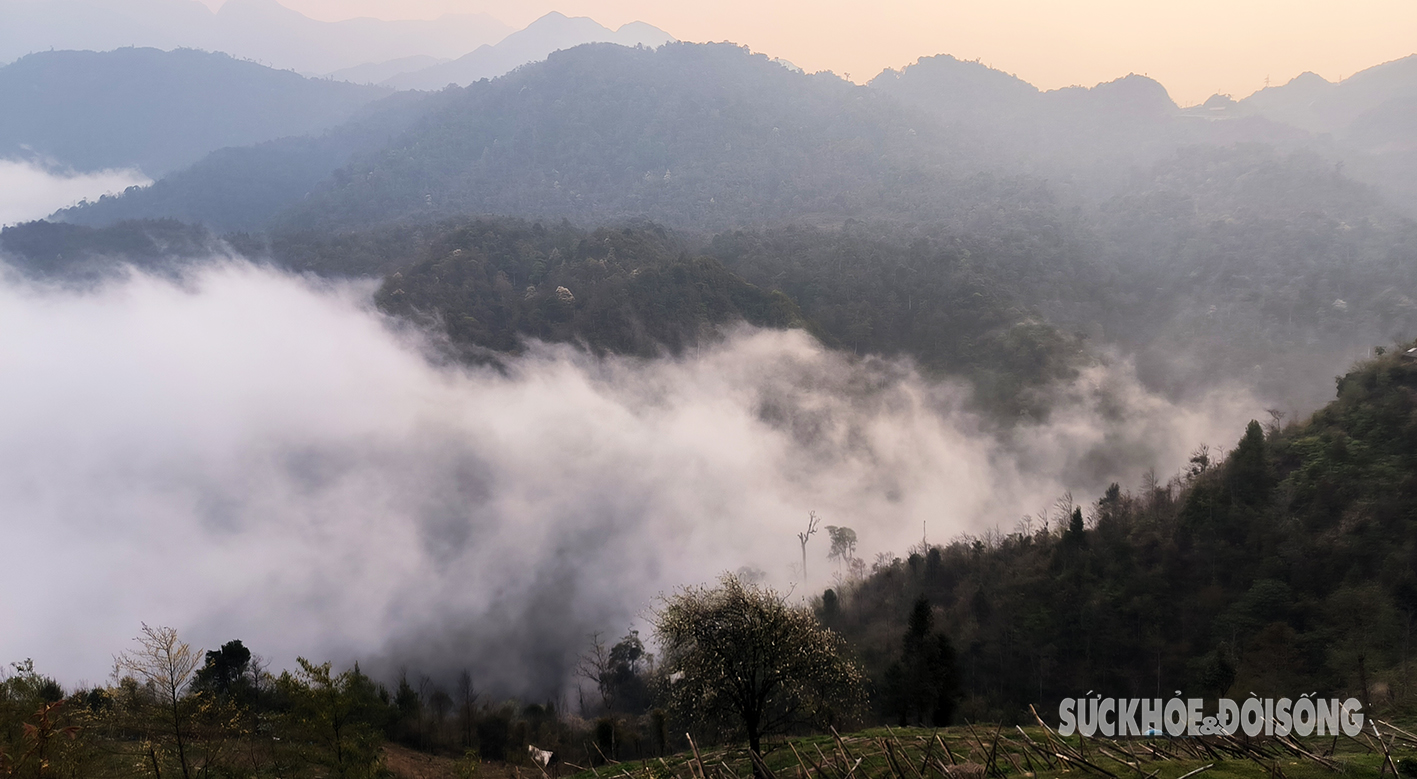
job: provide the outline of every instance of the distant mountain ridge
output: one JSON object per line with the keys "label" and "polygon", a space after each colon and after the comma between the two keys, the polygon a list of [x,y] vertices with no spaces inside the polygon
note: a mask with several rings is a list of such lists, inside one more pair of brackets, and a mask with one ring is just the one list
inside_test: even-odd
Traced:
{"label": "distant mountain ridge", "polygon": [[596,219],[643,215],[678,226],[716,226],[815,214],[839,218],[856,214],[885,214],[880,197],[907,212],[943,213],[959,192],[941,181],[984,164],[969,140],[961,138],[885,96],[832,75],[798,73],[734,45],[672,43],[653,50],[594,43],[554,53],[548,59],[495,80],[473,84],[379,153],[357,158],[313,194],[292,218],[358,225],[374,220],[484,213]]}
{"label": "distant mountain ridge", "polygon": [[414,55],[381,62],[373,62],[339,70],[326,74],[325,78],[359,84],[376,85],[402,74],[423,70],[450,61],[426,55]]}
{"label": "distant mountain ridge", "polygon": [[586,17],[568,17],[556,11],[540,18],[524,29],[509,35],[498,43],[485,45],[453,61],[394,76],[384,81],[383,85],[401,89],[440,89],[449,84],[465,86],[485,78],[496,78],[522,65],[545,59],[553,52],[589,43],[613,43],[630,47],[641,45],[654,48],[677,39],[664,31],[642,22],[628,23],[613,31]]}
{"label": "distant mountain ridge", "polygon": [[1335,84],[1311,72],[1304,73],[1283,85],[1265,88],[1237,102],[1235,108],[1237,112],[1259,114],[1300,127],[1311,132],[1347,135],[1385,107],[1417,104],[1417,54],[1363,70]]}
{"label": "distant mountain ridge", "polygon": [[1218,126],[1262,119],[1298,128],[1314,136],[1314,144],[1343,165],[1346,172],[1363,181],[1378,185],[1412,212],[1417,210],[1417,122],[1417,54],[1362,70],[1336,83],[1308,71],[1281,85],[1268,87],[1238,101],[1220,94],[1205,103],[1206,113]]}
{"label": "distant mountain ridge", "polygon": [[448,60],[463,55],[481,45],[498,42],[513,29],[487,14],[449,15],[429,21],[386,21],[364,18],[335,22],[316,21],[281,5],[275,0],[229,0],[215,13],[196,0],[0,0],[0,65],[31,53],[56,49],[105,51],[123,47],[190,48],[217,51],[314,76],[369,63],[419,55]]}
{"label": "distant mountain ridge", "polygon": [[219,54],[190,50],[161,51],[154,49],[126,48],[109,52],[57,51],[30,55],[0,70],[0,157],[39,157],[79,170],[137,167],[153,178],[190,165],[216,149],[323,131],[350,120],[362,107],[391,93],[390,89],[310,79]]}
{"label": "distant mountain ridge", "polygon": [[[647,216],[676,226],[702,227],[791,218],[833,219],[891,214],[892,218],[936,218],[971,198],[956,178],[984,172],[1050,182],[1047,189],[1098,204],[1127,190],[1140,177],[1187,146],[1269,145],[1282,154],[1306,150],[1345,167],[1351,177],[1400,195],[1404,185],[1415,189],[1405,207],[1417,206],[1417,153],[1371,152],[1326,142],[1303,129],[1217,99],[1200,109],[1180,109],[1159,82],[1134,74],[1095,86],[1042,91],[1007,73],[945,55],[924,58],[900,71],[886,70],[863,89],[828,74],[802,74],[738,47],[684,43],[642,52],[600,43],[557,52],[545,62],[448,94],[435,111],[400,119],[400,134],[381,137],[364,130],[223,153],[221,160],[143,193],[68,212],[66,219],[101,225],[118,218],[183,218],[234,229],[261,229],[278,210],[306,199],[298,217],[355,225],[374,220],[496,214],[592,219]],[[521,46],[517,37],[545,41],[544,30],[602,30],[593,21],[554,14],[462,63]],[[1404,142],[1402,101],[1390,99],[1364,116],[1398,142]],[[1378,70],[1391,83],[1365,76],[1378,94],[1402,95],[1401,62]],[[897,213],[872,199],[878,195],[901,206]],[[315,163],[291,166],[299,153]],[[1322,93],[1327,82],[1304,78]],[[204,177],[230,170],[219,182]]]}

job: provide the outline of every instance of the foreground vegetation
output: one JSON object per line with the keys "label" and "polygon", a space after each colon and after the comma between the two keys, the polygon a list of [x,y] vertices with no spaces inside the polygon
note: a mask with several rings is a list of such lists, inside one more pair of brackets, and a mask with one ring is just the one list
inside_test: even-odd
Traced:
{"label": "foreground vegetation", "polygon": [[780,740],[759,763],[748,750],[733,748],[696,748],[667,757],[582,770],[576,779],[630,778],[735,779],[752,775],[806,779],[951,779],[957,777],[1013,776],[1056,777],[1086,775],[1104,777],[1138,776],[1171,779],[1203,773],[1208,777],[1291,777],[1409,775],[1417,768],[1417,739],[1408,730],[1382,723],[1383,739],[1263,739],[1251,741],[1223,737],[1122,739],[1060,737],[1045,725],[1006,728],[998,725],[967,725],[938,729],[916,728],[881,728]]}
{"label": "foreground vegetation", "polygon": [[889,555],[877,561],[872,572],[823,597],[820,615],[852,645],[873,678],[882,680],[897,657],[911,610],[925,597],[958,652],[962,716],[975,721],[1030,722],[1029,704],[1050,705],[1088,690],[1119,697],[1154,697],[1179,688],[1196,697],[1292,696],[1311,691],[1357,697],[1376,716],[1409,716],[1417,705],[1411,634],[1417,606],[1417,368],[1405,345],[1338,378],[1338,399],[1306,421],[1285,426],[1252,422],[1231,450],[1196,449],[1187,472],[1166,482],[1151,477],[1134,492],[1114,486],[1092,503],[1068,497],[1019,522],[1013,531],[959,539],[947,545],[913,549],[904,560]]}

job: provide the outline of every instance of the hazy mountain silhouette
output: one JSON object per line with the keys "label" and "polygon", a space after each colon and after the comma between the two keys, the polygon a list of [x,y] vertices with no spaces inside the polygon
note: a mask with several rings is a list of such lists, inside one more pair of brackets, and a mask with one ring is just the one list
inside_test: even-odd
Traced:
{"label": "hazy mountain silhouette", "polygon": [[1181,111],[1161,84],[1146,76],[1133,74],[1088,88],[1078,86],[1042,91],[1016,77],[984,65],[943,55],[923,58],[899,71],[886,70],[869,85],[990,141],[993,153],[1022,169],[1066,184],[1068,189],[1093,199],[1110,197],[1137,171],[1149,168],[1183,146],[1200,143],[1225,145],[1240,142],[1259,142],[1284,145],[1286,149],[1308,140],[1308,133],[1255,115],[1238,122],[1200,121],[1213,116]]}
{"label": "hazy mountain silhouette", "polygon": [[947,53],[932,57],[924,57],[900,71],[887,69],[867,83],[870,87],[926,109],[948,121],[1009,120],[1028,113],[1038,100],[1039,90],[1028,82],[975,61],[960,61]]}
{"label": "hazy mountain silhouette", "polygon": [[308,74],[321,74],[357,65],[419,55],[443,59],[458,57],[479,46],[501,40],[512,28],[485,14],[444,16],[438,20],[389,22],[367,18],[325,23],[311,19],[270,0],[229,0],[215,14],[197,0],[0,0],[0,64],[31,53],[53,49],[104,51],[122,47],[191,48],[219,51]]}
{"label": "hazy mountain silhouette", "polygon": [[99,227],[130,219],[167,218],[204,224],[216,231],[259,231],[274,217],[300,201],[358,152],[373,152],[389,144],[424,115],[449,101],[451,93],[397,92],[360,110],[353,120],[319,135],[285,137],[254,145],[220,149],[187,168],[164,177],[147,188],[133,188],[119,197],[107,197],[60,212],[64,221]]}
{"label": "hazy mountain silhouette", "polygon": [[[677,227],[708,229],[793,219],[977,219],[994,209],[1011,214],[1048,180],[1050,192],[1101,204],[1185,146],[1265,142],[1285,154],[1314,145],[1311,133],[1264,117],[1238,113],[1232,100],[1182,112],[1157,81],[1134,74],[1099,85],[1040,91],[1009,74],[947,56],[932,57],[858,87],[828,74],[805,75],[731,45],[675,44],[653,50],[589,43],[496,79],[438,93],[438,102],[407,104],[377,131],[355,123],[334,133],[225,151],[146,190],[72,211],[65,218],[93,225],[134,218],[183,218],[227,229],[258,229],[285,207],[295,207],[283,225],[349,225],[483,213],[572,218],[586,225],[602,219],[646,216]],[[1353,153],[1349,169],[1369,183],[1382,179],[1373,158]],[[987,171],[998,179],[964,181],[968,176]],[[576,21],[559,16],[532,27]],[[1400,131],[1401,111],[1388,121]],[[966,204],[993,203],[982,211]]]}
{"label": "hazy mountain silhouette", "polygon": [[1265,88],[1238,102],[1235,106],[1240,113],[1256,113],[1317,133],[1330,133],[1340,137],[1347,137],[1362,130],[1363,125],[1373,121],[1382,124],[1382,117],[1401,112],[1401,107],[1417,105],[1417,54],[1363,70],[1335,84],[1309,71],[1280,86]]}
{"label": "hazy mountain silhouette", "polygon": [[566,50],[496,80],[475,83],[381,152],[356,159],[302,206],[300,218],[354,225],[382,219],[480,213],[586,218],[645,216],[677,225],[712,226],[763,221],[808,214],[829,215],[943,213],[956,193],[942,179],[983,163],[977,154],[931,119],[905,109],[889,97],[828,74],[804,75],[733,45],[673,43],[655,50],[594,43]]}
{"label": "hazy mountain silhouette", "polygon": [[1178,110],[1163,86],[1152,79],[1134,74],[1090,88],[1070,87],[1044,92],[1024,80],[977,62],[958,60],[948,54],[923,58],[899,71],[887,69],[869,82],[869,86],[927,110],[949,121],[981,121],[993,124],[1010,123],[1024,119],[1077,122],[1093,125],[1106,125],[1119,121],[1154,121],[1175,115]]}
{"label": "hazy mountain silhouette", "polygon": [[1320,109],[1320,103],[1337,89],[1337,85],[1312,72],[1305,72],[1281,86],[1266,87],[1238,102],[1221,95],[1211,97],[1205,105],[1213,110],[1218,109],[1237,114],[1258,114],[1312,132],[1332,132],[1338,126],[1333,117],[1327,115]]}
{"label": "hazy mountain silhouette", "polygon": [[418,71],[450,61],[425,55],[415,55],[381,62],[369,63],[339,70],[326,74],[326,78],[353,83],[375,85],[402,74]]}
{"label": "hazy mountain silhouette", "polygon": [[[151,187],[66,213],[69,220],[97,226],[121,219],[176,217],[243,229],[261,225],[272,204],[301,202],[286,225],[341,224],[474,213],[567,217],[582,221],[647,215],[673,225],[701,227],[761,223],[800,215],[837,219],[853,216],[981,218],[993,210],[957,209],[961,197],[995,198],[997,187],[1020,185],[984,179],[965,187],[962,177],[994,164],[977,143],[879,93],[828,74],[806,75],[733,45],[673,43],[655,50],[597,43],[575,47],[497,79],[441,91],[396,93],[438,97],[399,115],[409,130],[382,135],[347,126],[319,138],[293,139],[242,150],[226,150]],[[298,147],[320,163],[299,168],[309,173],[356,148],[364,151],[317,187],[291,175]]]}
{"label": "hazy mountain silhouette", "polygon": [[628,23],[613,31],[586,17],[567,17],[555,11],[540,18],[524,29],[509,35],[497,44],[483,46],[453,61],[394,76],[385,81],[385,85],[403,89],[440,89],[449,84],[464,86],[485,78],[496,78],[524,64],[544,59],[553,52],[588,43],[614,43],[631,47],[642,45],[653,48],[674,40],[668,33],[641,22]]}
{"label": "hazy mountain silhouette", "polygon": [[189,50],[166,51],[128,48],[105,53],[64,51],[32,54],[0,70],[0,156],[41,156],[79,170],[137,166],[153,178],[188,165],[215,149],[319,131],[348,121],[359,108],[390,93],[387,89],[311,79],[218,54]]}
{"label": "hazy mountain silhouette", "polygon": [[1417,138],[1411,130],[1417,126],[1417,54],[1363,70],[1336,84],[1308,71],[1280,86],[1267,87],[1237,102],[1225,96],[1213,96],[1202,108],[1219,126],[1245,120],[1263,119],[1300,129],[1311,135],[1306,144],[1344,166],[1345,171],[1361,181],[1376,184],[1410,212],[1417,212]]}

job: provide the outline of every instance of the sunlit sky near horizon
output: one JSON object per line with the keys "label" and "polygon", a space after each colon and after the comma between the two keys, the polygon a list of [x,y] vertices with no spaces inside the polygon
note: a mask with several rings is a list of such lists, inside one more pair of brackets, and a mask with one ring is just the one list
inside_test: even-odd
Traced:
{"label": "sunlit sky near horizon", "polygon": [[[486,13],[518,28],[553,10],[574,16],[589,16],[611,27],[637,20],[653,24],[686,41],[730,40],[812,70],[831,70],[862,83],[886,67],[901,67],[922,56],[947,53],[962,59],[976,59],[1048,89],[1077,84],[1089,86],[1134,72],[1155,77],[1183,105],[1198,103],[1217,91],[1242,98],[1270,82],[1278,85],[1307,70],[1334,81],[1368,67],[1417,52],[1417,3],[1412,0],[1072,0],[875,0],[719,0],[715,2],[667,2],[656,0],[280,0],[284,5],[327,22],[365,15],[384,19],[435,18],[444,13]],[[222,0],[205,0],[218,7]]]}

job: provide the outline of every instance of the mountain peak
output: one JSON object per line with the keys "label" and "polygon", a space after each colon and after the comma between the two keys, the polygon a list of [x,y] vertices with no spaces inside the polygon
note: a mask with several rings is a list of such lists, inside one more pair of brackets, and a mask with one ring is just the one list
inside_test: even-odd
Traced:
{"label": "mountain peak", "polygon": [[553,52],[591,43],[611,43],[629,47],[643,45],[653,49],[675,40],[673,36],[649,24],[637,21],[628,23],[613,31],[588,17],[569,17],[559,12],[551,12],[539,18],[523,29],[509,35],[497,44],[483,46],[455,60],[416,71],[403,73],[385,81],[385,85],[401,89],[437,90],[449,84],[464,86],[485,78],[496,78],[522,65],[546,59]]}

